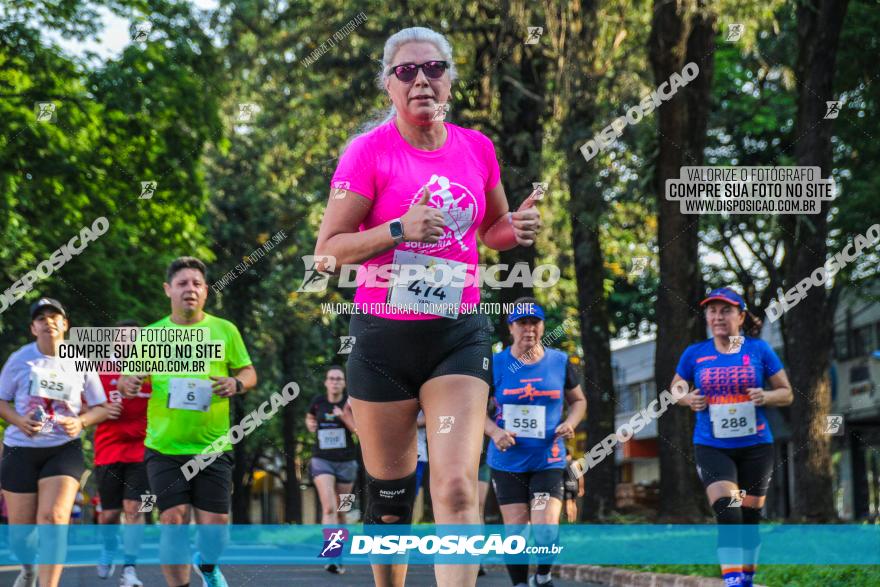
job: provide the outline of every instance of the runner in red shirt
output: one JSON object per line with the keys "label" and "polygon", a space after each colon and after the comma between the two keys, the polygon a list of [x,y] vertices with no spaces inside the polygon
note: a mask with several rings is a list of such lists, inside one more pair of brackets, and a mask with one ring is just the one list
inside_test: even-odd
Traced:
{"label": "runner in red shirt", "polygon": [[[118,418],[106,420],[96,428],[94,443],[95,453],[95,473],[102,509],[98,523],[109,525],[103,535],[104,544],[97,568],[99,578],[106,579],[113,575],[115,568],[114,560],[118,544],[118,530],[112,526],[120,524],[121,514],[124,509],[127,524],[137,524],[142,526],[145,522],[144,512],[150,512],[155,502],[150,490],[144,460],[144,441],[146,434],[147,406],[151,392],[150,383],[146,382],[135,398],[125,398],[117,388],[119,374],[101,374],[100,379],[110,403],[121,404],[122,410]],[[136,556],[141,544],[142,532],[127,531],[125,535],[123,572],[120,578],[120,587],[139,587],[143,585],[135,573]],[[116,327],[137,327],[138,323],[126,321],[117,323]]]}

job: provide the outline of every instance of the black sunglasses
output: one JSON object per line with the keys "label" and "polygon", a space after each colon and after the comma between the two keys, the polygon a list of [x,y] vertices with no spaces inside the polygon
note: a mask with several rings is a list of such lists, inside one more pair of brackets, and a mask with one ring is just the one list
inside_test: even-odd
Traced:
{"label": "black sunglasses", "polygon": [[406,63],[390,67],[390,72],[394,74],[401,82],[407,83],[413,81],[417,76],[420,69],[422,70],[427,78],[435,80],[441,78],[449,66],[449,62],[433,60],[420,64],[410,63]]}

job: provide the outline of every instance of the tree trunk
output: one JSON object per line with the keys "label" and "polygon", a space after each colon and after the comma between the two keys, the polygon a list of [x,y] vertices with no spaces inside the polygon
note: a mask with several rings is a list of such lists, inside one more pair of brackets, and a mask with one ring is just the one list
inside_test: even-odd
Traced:
{"label": "tree trunk", "polygon": [[[658,393],[668,387],[680,356],[689,344],[705,337],[698,306],[702,294],[698,252],[699,217],[679,213],[679,203],[665,200],[665,180],[678,177],[682,165],[702,165],[714,67],[714,16],[703,9],[702,2],[683,0],[655,0],[652,28],[649,43],[650,60],[656,85],[666,82],[674,72],[680,74],[684,66],[693,60],[700,68],[699,75],[655,111],[658,118],[659,146],[653,184],[657,200],[660,286],[656,306],[657,333],[655,363],[655,380]],[[692,417],[688,410],[671,409],[658,420],[660,451],[660,515],[665,518],[692,519],[703,515],[702,499],[694,499],[703,493],[693,466]]]}
{"label": "tree trunk", "polygon": [[[498,48],[500,58],[506,55],[498,68],[498,84],[500,105],[500,140],[496,144],[502,172],[502,180],[511,210],[516,210],[532,191],[534,182],[542,182],[542,156],[545,83],[543,77],[544,60],[540,43],[533,45],[523,45],[525,24],[535,21],[531,7],[521,0],[502,2],[501,13],[503,18]],[[523,263],[533,269],[536,256],[535,247],[517,247],[499,254],[500,262],[507,265],[509,270],[498,273],[499,281],[505,281],[516,264]],[[518,284],[500,289],[499,296],[501,304],[512,302],[520,297],[533,295],[533,287]],[[497,334],[500,340],[509,340],[506,317],[501,315],[497,323]]]}
{"label": "tree trunk", "polygon": [[[783,333],[787,371],[794,391],[791,419],[799,424],[793,427],[794,467],[794,492],[793,517],[813,521],[827,521],[837,518],[833,502],[830,445],[831,437],[824,432],[831,399],[828,371],[833,329],[833,309],[824,286],[812,287],[800,302],[783,315]],[[847,0],[817,0],[800,3],[797,10],[799,51],[797,64],[798,106],[794,150],[797,166],[820,166],[823,179],[829,176],[832,168],[832,120],[824,120],[826,101],[832,100],[838,42],[847,6]],[[785,289],[791,288],[826,262],[827,214],[829,206],[824,205],[820,214],[784,216],[782,220],[785,234],[786,256],[783,266]]]}
{"label": "tree trunk", "polygon": [[[302,509],[299,473],[295,458],[298,449],[297,442],[297,431],[298,425],[297,408],[298,402],[289,402],[282,409],[283,458],[285,475],[284,480],[284,523],[302,524]],[[288,332],[294,336],[286,335],[283,340],[282,356],[281,358],[283,374],[286,381],[292,380],[295,369],[292,358],[299,356],[297,340],[298,333]],[[305,393],[301,388],[300,394]]]}
{"label": "tree trunk", "polygon": [[[250,501],[250,486],[245,481],[250,473],[247,466],[249,459],[245,441],[234,444],[233,451],[234,458],[232,508],[232,524],[251,524],[249,505]],[[231,397],[232,421],[233,425],[239,423],[245,417],[244,402],[244,397],[240,396]]]}
{"label": "tree trunk", "polygon": [[[569,182],[572,187],[569,208],[572,219],[572,236],[578,292],[578,307],[580,311],[581,339],[584,356],[584,378],[583,387],[588,407],[586,422],[588,434],[588,448],[614,432],[616,398],[613,382],[610,348],[609,315],[603,286],[605,277],[604,260],[599,237],[599,225],[604,209],[601,192],[592,182],[583,181],[588,173],[581,172],[584,162],[578,150],[574,150],[575,156],[569,155]],[[581,513],[581,520],[601,520],[615,507],[616,466],[612,455],[587,472],[584,504]]]}
{"label": "tree trunk", "polygon": [[[561,124],[560,147],[566,155],[567,181],[569,192],[568,209],[571,215],[573,248],[582,345],[584,356],[584,377],[583,388],[588,404],[586,424],[588,436],[588,448],[614,431],[615,405],[610,349],[610,320],[604,288],[605,272],[603,252],[599,238],[601,222],[606,209],[598,179],[596,162],[586,162],[579,148],[591,134],[596,117],[596,97],[593,73],[596,9],[595,1],[562,4],[558,21],[562,27],[557,34],[567,43],[561,68],[565,71],[562,96],[564,117]],[[614,458],[610,456],[586,473],[584,503],[580,515],[582,520],[601,520],[614,508],[616,474]]]}

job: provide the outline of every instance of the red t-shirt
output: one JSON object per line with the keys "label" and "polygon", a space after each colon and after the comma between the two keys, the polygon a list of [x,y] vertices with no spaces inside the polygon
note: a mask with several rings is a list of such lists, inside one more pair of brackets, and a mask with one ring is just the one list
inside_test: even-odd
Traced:
{"label": "red t-shirt", "polygon": [[100,378],[109,402],[123,402],[123,411],[117,420],[106,420],[98,425],[95,434],[95,465],[105,465],[122,462],[127,463],[142,462],[144,457],[144,440],[146,435],[147,415],[147,405],[152,391],[149,381],[145,382],[141,390],[135,398],[124,398],[117,390],[118,374],[101,374]]}

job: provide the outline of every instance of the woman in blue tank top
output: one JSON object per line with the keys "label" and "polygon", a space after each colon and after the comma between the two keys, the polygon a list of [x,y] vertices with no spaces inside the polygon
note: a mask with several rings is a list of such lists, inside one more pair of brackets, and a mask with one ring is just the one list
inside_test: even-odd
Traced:
{"label": "woman in blue tank top", "polygon": [[[514,344],[493,356],[493,382],[494,416],[487,418],[485,434],[494,441],[489,445],[487,461],[491,469],[492,482],[505,525],[521,526],[531,523],[545,528],[558,526],[563,496],[563,473],[566,463],[565,439],[572,438],[586,411],[586,400],[582,392],[577,371],[564,352],[542,346],[541,339],[544,329],[544,311],[533,298],[519,298],[507,320]],[[528,585],[552,586],[550,574],[553,559],[541,557],[537,572]],[[515,586],[527,585],[528,565],[507,565],[510,576]],[[536,532],[535,539],[540,543],[552,543],[555,537]],[[562,418],[565,403],[568,407],[567,417]]]}

